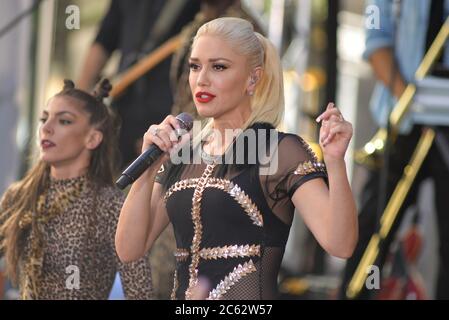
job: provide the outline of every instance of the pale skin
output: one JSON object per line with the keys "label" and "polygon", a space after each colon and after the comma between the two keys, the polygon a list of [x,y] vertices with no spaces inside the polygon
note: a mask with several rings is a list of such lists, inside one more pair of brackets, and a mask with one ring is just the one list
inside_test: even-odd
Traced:
{"label": "pale skin", "polygon": [[97,148],[103,138],[103,134],[98,130],[89,124],[89,114],[83,110],[80,102],[72,97],[62,96],[57,96],[52,98],[42,112],[40,120],[39,134],[40,159],[50,165],[50,175],[56,179],[66,179],[78,177],[86,173],[88,169],[91,157],[92,151]]}
{"label": "pale skin", "polygon": [[[358,231],[356,208],[346,173],[344,158],[352,133],[352,125],[343,119],[339,110],[330,104],[327,109],[317,120],[323,124],[320,131],[320,141],[329,177],[329,189],[322,179],[313,179],[303,184],[293,195],[292,200],[298,212],[323,248],[332,255],[343,258],[351,256],[356,244]],[[242,127],[250,115],[250,93],[254,91],[263,71],[261,67],[252,68],[248,65],[246,57],[235,52],[227,42],[216,36],[201,36],[193,45],[190,61],[191,67],[189,82],[198,112],[203,117],[213,118],[213,128],[222,132],[226,129],[237,129]],[[144,136],[142,151],[154,143],[167,153],[150,167],[132,186],[121,211],[115,240],[118,256],[123,262],[133,261],[143,256],[151,247],[160,234],[168,224],[169,220],[163,200],[164,191],[162,185],[153,181],[162,163],[169,159],[168,154],[190,139],[187,133],[177,145],[172,142],[176,140],[174,132],[179,126],[174,116],[168,116],[161,124],[151,126]],[[219,142],[212,139],[205,147],[207,152],[213,154],[222,154],[232,140],[227,142],[225,133],[221,134],[223,141]],[[205,103],[195,99],[197,92],[206,92],[215,96],[212,100]],[[154,134],[154,128],[158,128],[158,134]]]}

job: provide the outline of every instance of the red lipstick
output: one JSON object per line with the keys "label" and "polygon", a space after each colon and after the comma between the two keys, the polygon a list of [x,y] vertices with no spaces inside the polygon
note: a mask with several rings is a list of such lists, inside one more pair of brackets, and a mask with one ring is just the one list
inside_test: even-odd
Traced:
{"label": "red lipstick", "polygon": [[212,94],[207,92],[197,92],[195,95],[197,101],[201,103],[207,103],[214,99],[215,97],[216,96]]}

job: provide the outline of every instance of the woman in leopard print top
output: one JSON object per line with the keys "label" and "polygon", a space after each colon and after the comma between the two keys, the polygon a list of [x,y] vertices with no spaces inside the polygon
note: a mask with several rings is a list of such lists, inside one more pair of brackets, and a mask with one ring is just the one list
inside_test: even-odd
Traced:
{"label": "woman in leopard print top", "polygon": [[133,263],[122,264],[115,253],[114,236],[119,214],[124,198],[120,191],[113,187],[113,168],[110,160],[113,156],[115,138],[112,118],[102,100],[112,88],[107,80],[102,82],[99,93],[93,96],[74,88],[73,82],[66,80],[64,89],[51,99],[43,112],[39,131],[40,147],[40,160],[24,179],[11,186],[5,193],[0,204],[0,225],[1,255],[6,254],[7,274],[18,284],[22,299],[107,299],[114,281],[115,272],[119,270],[126,297],[130,299],[150,299],[152,294],[151,277],[148,256]]}

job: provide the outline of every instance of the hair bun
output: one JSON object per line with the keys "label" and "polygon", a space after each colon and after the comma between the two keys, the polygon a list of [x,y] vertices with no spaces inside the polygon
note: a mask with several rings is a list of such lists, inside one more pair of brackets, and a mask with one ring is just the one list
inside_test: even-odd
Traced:
{"label": "hair bun", "polygon": [[98,87],[94,92],[94,96],[97,100],[101,102],[103,99],[108,97],[110,92],[112,88],[112,86],[109,80],[110,79],[105,78],[99,83]]}
{"label": "hair bun", "polygon": [[73,81],[68,79],[64,79],[64,85],[63,90],[67,90],[74,89],[75,87],[75,85]]}

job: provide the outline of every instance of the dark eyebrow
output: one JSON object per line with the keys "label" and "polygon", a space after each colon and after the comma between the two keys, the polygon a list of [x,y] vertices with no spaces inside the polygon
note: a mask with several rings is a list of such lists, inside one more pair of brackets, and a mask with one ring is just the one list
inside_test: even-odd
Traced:
{"label": "dark eyebrow", "polygon": [[[215,58],[209,59],[209,62],[215,62],[221,60],[223,60],[231,63],[232,61],[228,59],[219,57],[220,58]],[[195,62],[199,61],[199,59],[195,57],[191,57],[188,59]]]}
{"label": "dark eyebrow", "polygon": [[[77,117],[76,114],[73,113],[69,111],[61,111],[57,113],[56,112],[56,116],[60,116],[66,114],[73,116],[73,117]],[[48,111],[44,110],[43,109],[43,114],[48,115],[49,113]]]}
{"label": "dark eyebrow", "polygon": [[60,116],[66,114],[70,115],[74,117],[78,117],[77,116],[76,114],[69,111],[62,111],[55,114],[58,116]]}

